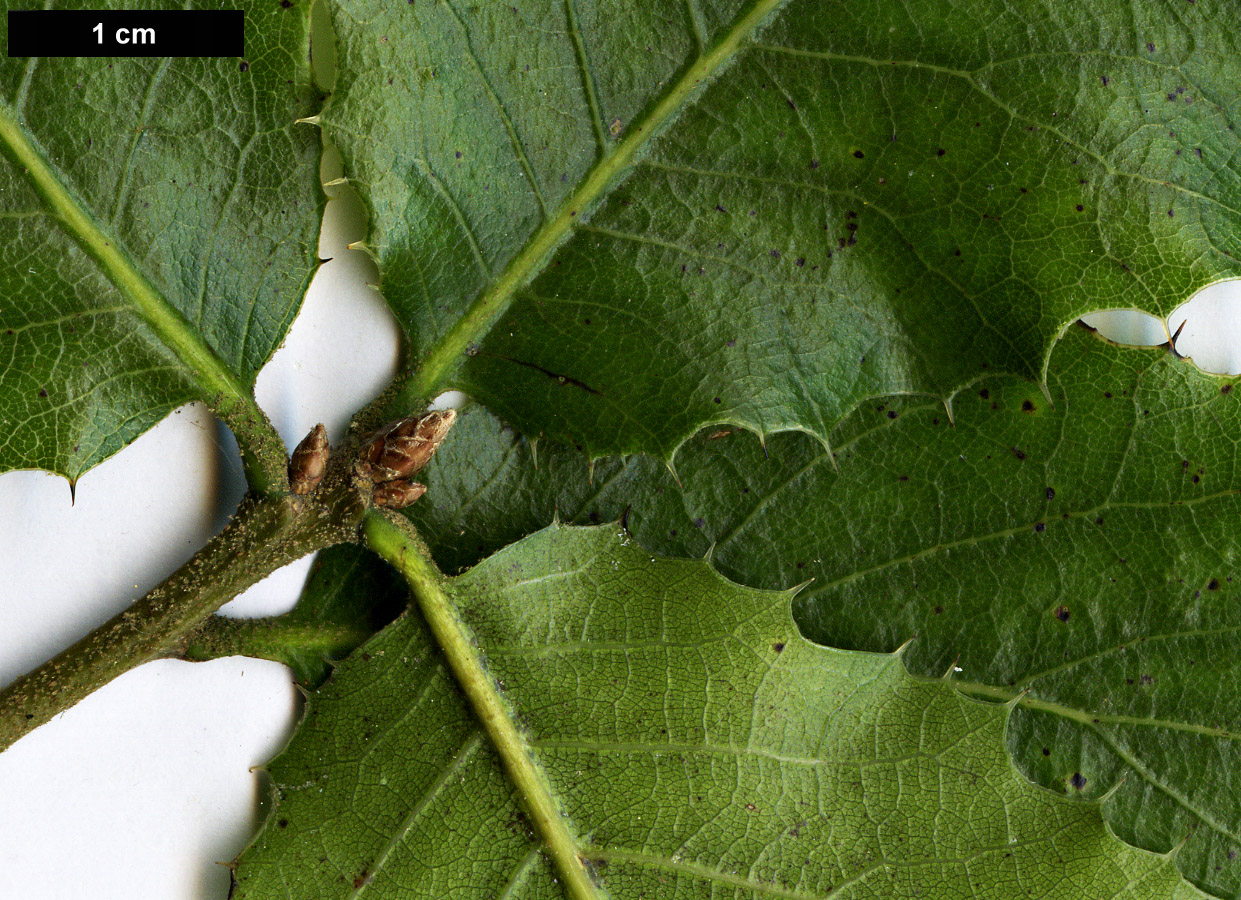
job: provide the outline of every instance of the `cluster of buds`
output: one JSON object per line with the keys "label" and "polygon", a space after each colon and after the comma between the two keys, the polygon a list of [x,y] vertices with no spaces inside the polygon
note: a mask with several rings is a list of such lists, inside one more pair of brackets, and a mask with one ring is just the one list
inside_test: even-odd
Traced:
{"label": "cluster of buds", "polygon": [[400,509],[414,502],[426,491],[427,487],[409,478],[427,465],[456,419],[456,410],[445,410],[426,413],[397,421],[387,426],[370,438],[363,451],[359,467],[361,474],[375,483],[372,500],[375,506]]}

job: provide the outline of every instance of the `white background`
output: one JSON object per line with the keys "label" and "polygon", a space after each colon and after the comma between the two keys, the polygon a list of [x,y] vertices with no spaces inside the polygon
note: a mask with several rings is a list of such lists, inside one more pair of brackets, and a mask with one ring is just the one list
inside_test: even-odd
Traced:
{"label": "white background", "polygon": [[[288,671],[276,663],[237,658],[202,664],[162,661],[132,671],[0,754],[0,897],[34,900],[223,900],[229,885],[226,863],[243,849],[258,822],[263,789],[254,768],[270,758],[287,740],[301,708]],[[232,438],[197,404],[178,411],[117,456],[82,476],[73,507],[65,480],[34,471],[0,475],[0,685],[8,682],[82,636],[165,578],[223,525],[245,489]],[[364,235],[360,203],[350,194],[330,201],[319,255],[333,258],[319,272],[285,344],[259,376],[257,399],[291,447],[317,422],[324,421],[334,443],[342,436],[350,416],[383,388],[395,372],[399,331],[372,287],[377,274],[367,257],[344,246]],[[1173,329],[1188,320],[1177,347],[1211,372],[1241,372],[1241,291],[1229,284],[1202,294],[1168,318]],[[311,560],[283,569],[225,608],[232,615],[269,615],[293,605]],[[1089,318],[1118,341],[1158,344],[1168,339],[1164,323],[1144,315],[1108,313]],[[324,178],[335,176],[329,156]]]}

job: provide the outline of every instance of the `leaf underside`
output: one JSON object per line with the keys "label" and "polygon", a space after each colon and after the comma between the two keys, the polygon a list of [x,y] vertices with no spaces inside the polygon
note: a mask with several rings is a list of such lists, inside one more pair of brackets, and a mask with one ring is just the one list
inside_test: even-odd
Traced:
{"label": "leaf underside", "polygon": [[[370,248],[381,265],[384,293],[413,341],[414,365],[445,366],[446,383],[462,388],[527,434],[558,437],[594,455],[643,451],[669,458],[686,438],[707,423],[733,423],[764,433],[802,429],[825,440],[841,418],[866,397],[906,392],[946,395],[984,371],[1040,377],[1054,339],[1078,315],[1107,307],[1140,307],[1162,317],[1205,284],[1239,272],[1241,192],[1238,170],[1237,3],[1153,4],[917,3],[652,3],[396,4],[348,0],[332,6],[343,74],[323,120],[371,211]],[[426,351],[468,319],[473,342],[446,363]],[[471,321],[479,303],[505,316],[489,330]]]}
{"label": "leaf underside", "polygon": [[[174,329],[207,346],[246,389],[283,338],[314,270],[322,203],[318,174],[320,142],[313,129],[293,121],[311,114],[318,101],[308,73],[308,3],[245,3],[247,58],[0,59],[0,240],[7,254],[0,281],[0,469],[42,468],[72,479],[118,451],[179,405],[194,399],[215,403],[197,372],[149,326],[136,298],[149,292]],[[21,155],[23,148],[42,161],[48,172],[34,174]],[[62,191],[70,211],[58,207],[51,194]],[[95,8],[133,7],[132,3],[100,3]]]}
{"label": "leaf underside", "polygon": [[[1129,848],[1107,832],[1096,803],[1068,800],[1033,786],[1013,768],[1003,745],[1006,708],[965,698],[944,681],[912,679],[895,656],[831,650],[804,641],[789,616],[789,593],[760,592],[728,583],[701,561],[656,560],[614,527],[571,529],[555,526],[508,548],[452,582],[450,592],[520,723],[603,896],[620,898],[977,896],[1193,897],[1202,895],[1180,879],[1171,858]],[[240,864],[233,897],[559,897],[561,893],[489,744],[458,693],[421,620],[412,611],[340,666],[312,703],[294,742],[270,766],[278,802],[268,826]]]}
{"label": "leaf underside", "polygon": [[763,446],[737,430],[705,431],[686,444],[677,460],[680,483],[649,457],[601,461],[592,472],[574,450],[540,442],[535,467],[530,445],[478,409],[467,414],[423,478],[431,489],[410,513],[446,571],[457,571],[556,519],[580,524],[624,518],[635,539],[656,553],[692,557],[708,552],[723,575],[756,588],[781,589],[809,582],[794,602],[794,617],[809,638],[831,646],[884,653],[915,637],[903,658],[914,674],[940,676],[956,663],[961,690],[998,700],[1018,699],[1006,740],[1020,770],[1050,789],[1100,798],[1110,827],[1126,841],[1162,853],[1178,846],[1177,863],[1189,879],[1225,898],[1241,892],[1241,794],[1235,786],[1238,676],[1236,653],[1241,477],[1233,452],[1241,418],[1238,381],[1209,376],[1169,353],[1116,348],[1078,327],[1057,344],[1047,378],[1055,407],[1028,381],[1011,377],[985,378],[953,398],[955,426],[937,401],[901,398],[878,399],[850,417],[831,435],[837,459],[807,435],[779,435]]}

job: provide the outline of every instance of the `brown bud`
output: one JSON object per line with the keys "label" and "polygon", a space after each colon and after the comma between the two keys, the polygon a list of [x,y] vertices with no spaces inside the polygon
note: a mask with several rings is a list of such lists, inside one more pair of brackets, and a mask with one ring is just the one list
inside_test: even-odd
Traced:
{"label": "brown bud", "polygon": [[372,501],[375,506],[393,509],[401,509],[411,504],[420,498],[427,490],[426,486],[420,483],[401,480],[395,480],[378,484],[374,489]]}
{"label": "brown bud", "polygon": [[452,409],[427,413],[400,420],[388,426],[371,439],[363,455],[366,474],[374,481],[378,483],[404,478],[417,473],[428,463],[456,419],[456,411]]}
{"label": "brown bud", "polygon": [[289,480],[292,493],[302,495],[312,492],[318,485],[323,476],[329,456],[330,449],[324,424],[320,423],[313,428],[299,444],[292,454],[288,469]]}

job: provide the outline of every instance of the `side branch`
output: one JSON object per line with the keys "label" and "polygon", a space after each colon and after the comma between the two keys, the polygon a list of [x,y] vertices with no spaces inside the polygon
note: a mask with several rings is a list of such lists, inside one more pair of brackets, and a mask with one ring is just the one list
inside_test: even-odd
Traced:
{"label": "side branch", "polygon": [[176,653],[187,635],[212,612],[271,573],[313,551],[356,538],[356,522],[362,510],[352,495],[341,492],[334,504],[289,497],[264,499],[248,496],[229,525],[202,550],[161,585],[54,658],[0,690],[0,751],[123,673],[147,661]]}

